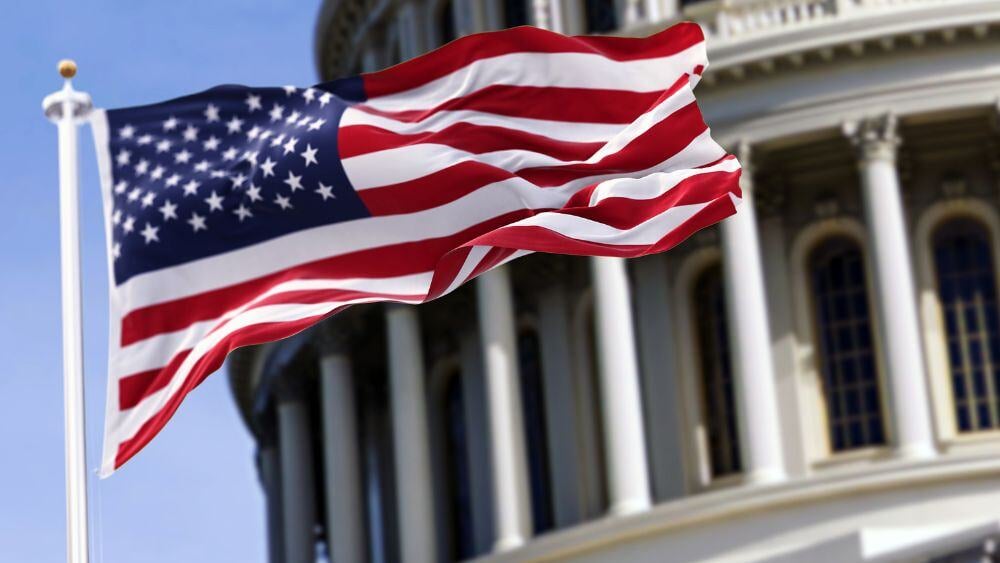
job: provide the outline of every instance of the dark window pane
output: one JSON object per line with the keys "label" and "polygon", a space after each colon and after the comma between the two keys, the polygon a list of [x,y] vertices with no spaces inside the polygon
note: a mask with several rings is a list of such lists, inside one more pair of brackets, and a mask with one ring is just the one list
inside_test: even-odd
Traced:
{"label": "dark window pane", "polygon": [[505,27],[514,27],[529,24],[528,0],[504,0],[503,4],[504,20]]}
{"label": "dark window pane", "polygon": [[813,285],[814,309],[820,345],[820,364],[823,370],[823,390],[827,408],[830,437],[833,450],[837,451],[883,444],[884,438],[877,370],[873,354],[870,312],[863,256],[860,247],[850,239],[837,237],[825,242],[815,249],[810,256],[809,264]]}
{"label": "dark window pane", "polygon": [[615,0],[584,0],[586,23],[586,28],[588,33],[602,33],[612,31],[617,27],[617,18]]}
{"label": "dark window pane", "polygon": [[[986,228],[976,220],[963,217],[946,222],[934,231],[932,243],[939,297],[944,312],[956,420],[961,431],[991,430],[1000,427],[996,414],[998,403],[998,386],[994,376],[999,360],[997,294],[990,235]],[[971,401],[975,406],[970,406],[965,401]]]}
{"label": "dark window pane", "polygon": [[541,362],[541,348],[537,332],[529,330],[521,333],[518,340],[518,347],[522,402],[527,449],[529,477],[532,501],[532,512],[534,531],[538,534],[551,529],[554,524],[547,437],[543,381]]}
{"label": "dark window pane", "polygon": [[708,269],[696,279],[692,298],[701,371],[701,392],[704,417],[708,434],[710,465],[714,477],[741,471],[735,401],[733,394],[733,383],[721,267],[717,265]]}

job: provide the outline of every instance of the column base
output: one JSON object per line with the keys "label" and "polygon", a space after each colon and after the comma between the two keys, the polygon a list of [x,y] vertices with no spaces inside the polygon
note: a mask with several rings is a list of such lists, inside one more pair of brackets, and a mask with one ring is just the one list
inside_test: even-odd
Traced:
{"label": "column base", "polygon": [[627,499],[614,504],[609,508],[608,513],[611,516],[625,516],[641,512],[647,511],[651,506],[650,500],[648,499]]}
{"label": "column base", "polygon": [[744,482],[748,485],[765,485],[777,483],[787,480],[787,475],[782,469],[776,468],[765,468],[744,474]]}
{"label": "column base", "polygon": [[936,457],[938,453],[937,449],[934,445],[925,443],[915,443],[917,444],[901,445],[894,450],[894,457],[907,460],[919,460],[930,459]]}
{"label": "column base", "polygon": [[516,535],[497,539],[493,546],[493,552],[499,553],[509,551],[523,546],[526,542],[525,538]]}

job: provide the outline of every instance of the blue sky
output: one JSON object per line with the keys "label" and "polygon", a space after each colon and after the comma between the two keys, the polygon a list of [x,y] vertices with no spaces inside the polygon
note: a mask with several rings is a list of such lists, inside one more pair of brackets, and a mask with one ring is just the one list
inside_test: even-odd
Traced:
{"label": "blue sky", "polygon": [[[64,560],[63,452],[56,131],[41,115],[41,98],[62,86],[54,66],[61,57],[74,57],[81,67],[75,86],[90,93],[99,107],[115,107],[153,102],[224,83],[260,85],[309,84],[316,82],[312,53],[313,27],[320,2],[276,0],[69,1],[36,0],[5,2],[0,17],[0,207],[0,354],[4,360],[0,388],[0,554],[2,561],[56,562]],[[90,480],[96,562],[264,561],[265,549],[263,500],[252,464],[253,444],[229,396],[225,375],[219,372],[193,393],[163,433],[140,455],[107,481]],[[95,157],[88,128],[81,131],[85,340],[89,466],[97,467],[103,419],[107,330],[106,268]]]}

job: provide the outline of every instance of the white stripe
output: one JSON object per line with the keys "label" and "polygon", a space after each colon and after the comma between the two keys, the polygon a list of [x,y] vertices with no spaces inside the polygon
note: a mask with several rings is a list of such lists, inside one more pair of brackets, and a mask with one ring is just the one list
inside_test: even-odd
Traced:
{"label": "white stripe", "polygon": [[714,165],[704,168],[682,169],[665,172],[654,173],[638,178],[621,178],[602,182],[592,192],[589,205],[593,206],[605,199],[613,197],[622,197],[636,200],[651,199],[659,196],[668,191],[684,180],[699,175],[717,172],[734,172],[741,167],[735,159],[726,159]]}
{"label": "white stripe", "polygon": [[382,278],[323,279],[294,280],[275,285],[248,302],[217,317],[200,321],[181,330],[160,334],[134,343],[120,349],[110,359],[111,380],[163,367],[179,351],[189,349],[221,322],[232,317],[271,296],[292,291],[323,289],[342,289],[401,295],[426,295],[431,283],[433,271],[405,276]]}
{"label": "white stripe", "polygon": [[450,293],[465,282],[489,251],[490,247],[480,246],[471,248],[462,266],[455,276],[452,281],[442,295]]}
{"label": "white stripe", "polygon": [[535,226],[547,229],[578,240],[611,245],[653,245],[713,202],[710,202],[672,207],[653,217],[628,229],[619,229],[604,223],[573,215],[558,213],[543,213],[511,224],[510,227],[525,226]]}
{"label": "white stripe", "polygon": [[345,110],[339,126],[364,125],[377,127],[403,135],[412,134],[437,132],[457,123],[464,123],[481,126],[499,127],[528,133],[568,142],[605,142],[623,129],[621,124],[614,124],[554,121],[520,117],[503,116],[471,110],[441,111],[426,119],[416,123],[410,123],[368,113],[350,106]]}
{"label": "white stripe", "polygon": [[364,104],[383,111],[404,111],[430,109],[448,100],[467,95],[489,86],[500,85],[597,89],[616,89],[637,92],[651,92],[667,88],[684,74],[691,74],[698,65],[705,65],[707,60],[704,41],[671,56],[627,61],[615,61],[598,54],[588,53],[515,53],[477,60],[447,75],[406,91],[370,99]]}
{"label": "white stripe", "polygon": [[[695,98],[689,86],[679,90],[629,125],[624,127],[599,150],[585,160],[562,160],[537,152],[515,149],[476,154],[459,150],[446,145],[423,143],[388,149],[345,159],[342,162],[349,179],[357,191],[410,181],[466,161],[479,162],[511,172],[537,167],[554,167],[581,164],[592,164],[625,148],[655,125],[668,118],[678,110],[694,102]],[[385,162],[393,162],[394,166],[386,166]]]}

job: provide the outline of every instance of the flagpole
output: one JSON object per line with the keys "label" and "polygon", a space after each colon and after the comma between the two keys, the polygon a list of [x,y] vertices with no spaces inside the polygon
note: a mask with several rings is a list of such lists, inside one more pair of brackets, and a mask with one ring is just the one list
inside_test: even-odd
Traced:
{"label": "flagpole", "polygon": [[64,80],[63,89],[44,98],[43,107],[46,117],[58,126],[60,202],[61,277],[63,345],[66,507],[67,563],[86,563],[89,559],[88,538],[87,478],[86,461],[80,263],[79,192],[77,126],[86,119],[92,108],[90,97],[73,89],[71,81],[77,70],[74,61],[64,60],[59,63],[59,71]]}

